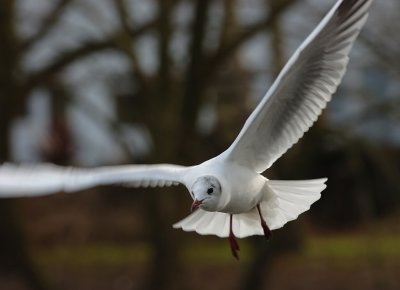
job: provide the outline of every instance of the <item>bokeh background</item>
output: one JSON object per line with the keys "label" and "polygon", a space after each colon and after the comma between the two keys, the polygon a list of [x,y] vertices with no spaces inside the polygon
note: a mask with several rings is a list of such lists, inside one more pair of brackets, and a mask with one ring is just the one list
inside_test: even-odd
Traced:
{"label": "bokeh background", "polygon": [[[400,137],[400,28],[398,0],[375,1],[369,19],[352,52],[348,71],[339,90],[319,120],[300,142],[264,174],[271,179],[302,179],[328,177],[328,186],[317,203],[297,220],[274,232],[272,240],[267,242],[261,237],[241,239],[241,262],[232,259],[227,240],[172,230],[171,225],[189,214],[190,198],[184,188],[150,189],[133,189],[114,186],[96,188],[73,194],[59,194],[40,198],[0,200],[0,289],[8,290],[219,289],[400,289],[400,195],[399,191]],[[0,2],[0,162],[51,162],[62,165],[91,166],[136,163],[163,163],[195,164],[221,153],[233,141],[247,117],[290,55],[333,4],[334,0],[5,0]]]}

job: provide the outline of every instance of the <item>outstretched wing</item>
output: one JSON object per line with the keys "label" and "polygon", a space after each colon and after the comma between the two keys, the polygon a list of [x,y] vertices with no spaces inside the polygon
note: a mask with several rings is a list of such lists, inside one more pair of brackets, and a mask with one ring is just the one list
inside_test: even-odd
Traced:
{"label": "outstretched wing", "polygon": [[187,168],[182,166],[164,164],[156,165],[131,165],[100,167],[91,169],[68,167],[64,167],[51,164],[39,164],[25,165],[5,164],[0,167],[0,197],[16,197],[45,195],[62,191],[71,192],[101,185],[122,184],[137,187],[143,187],[170,186],[180,183],[184,183],[183,178]]}
{"label": "outstretched wing", "polygon": [[285,66],[270,89],[250,116],[236,139],[223,155],[233,161],[253,169],[260,173],[268,168],[295,143],[300,139],[316,120],[339,85],[345,72],[348,61],[348,54],[359,32],[366,20],[372,0],[343,0],[337,2],[327,15],[297,50]]}

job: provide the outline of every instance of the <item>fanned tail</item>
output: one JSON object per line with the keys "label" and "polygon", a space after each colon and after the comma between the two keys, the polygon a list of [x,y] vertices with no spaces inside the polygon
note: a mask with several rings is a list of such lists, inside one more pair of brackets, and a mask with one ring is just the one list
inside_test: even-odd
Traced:
{"label": "fanned tail", "polygon": [[319,179],[289,181],[273,180],[268,180],[266,183],[266,189],[264,192],[264,201],[260,204],[262,212],[270,229],[276,229],[280,228],[289,221],[294,220],[302,213],[308,210],[313,203],[321,197],[321,193],[326,187],[327,178],[323,178]]}
{"label": "fanned tail", "polygon": [[[321,179],[292,181],[267,180],[264,190],[264,196],[263,200],[260,204],[260,208],[268,226],[271,230],[280,228],[289,221],[296,219],[298,215],[309,209],[312,204],[320,198],[322,190],[326,188],[326,178]],[[230,214],[219,212],[209,212],[199,209],[184,219],[173,225],[174,228],[181,228],[185,231],[194,231],[202,235],[215,235],[221,237],[228,237],[229,233],[229,222]],[[249,213],[233,214],[233,231],[236,237],[241,238],[254,235],[263,235],[264,233],[260,223],[260,219],[257,211],[254,207]]]}
{"label": "fanned tail", "polygon": [[[194,231],[202,235],[215,235],[219,237],[229,237],[229,224],[230,214],[219,212],[209,212],[199,209],[174,225],[173,228],[181,228],[185,231]],[[252,210],[251,212],[243,214],[235,214],[232,221],[233,231],[236,237],[241,238],[253,235],[262,235],[263,231],[260,225],[260,221],[256,210]]]}

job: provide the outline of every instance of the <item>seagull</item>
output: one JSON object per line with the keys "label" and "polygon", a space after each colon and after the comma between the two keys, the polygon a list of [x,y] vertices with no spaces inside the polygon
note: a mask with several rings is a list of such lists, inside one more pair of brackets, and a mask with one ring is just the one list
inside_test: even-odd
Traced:
{"label": "seagull", "polygon": [[238,259],[239,244],[236,239],[256,235],[264,235],[267,240],[271,237],[271,231],[280,228],[289,221],[294,220],[320,198],[322,192],[325,188],[326,178],[293,181],[269,180],[261,174],[299,140],[317,119],[337,89],[346,70],[350,51],[362,27],[366,21],[372,0],[339,0],[294,53],[282,70],[275,81],[245,123],[239,134],[229,148],[219,155],[200,164],[192,166],[183,166],[168,164],[110,166],[91,168],[64,167],[51,164],[40,164],[22,165],[6,163],[0,166],[0,198],[37,196],[60,192],[74,192],[101,185],[118,184],[136,187],[160,187],[182,184],[187,188],[193,200],[190,215],[172,226],[186,231],[194,231],[202,235],[214,235],[228,238],[232,254]]}

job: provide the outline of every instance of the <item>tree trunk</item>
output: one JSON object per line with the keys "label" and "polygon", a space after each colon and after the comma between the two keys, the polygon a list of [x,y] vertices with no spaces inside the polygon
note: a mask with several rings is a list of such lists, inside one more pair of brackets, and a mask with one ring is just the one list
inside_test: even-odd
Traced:
{"label": "tree trunk", "polygon": [[[9,130],[11,122],[18,108],[19,102],[21,99],[18,93],[18,84],[16,80],[18,73],[18,47],[14,27],[14,1],[0,1],[0,17],[1,21],[0,30],[0,36],[1,40],[0,45],[0,162],[8,160],[10,156],[9,139]],[[0,277],[6,277],[18,276],[24,280],[30,289],[40,290],[44,289],[43,284],[36,274],[27,251],[14,200],[0,199]]]}

